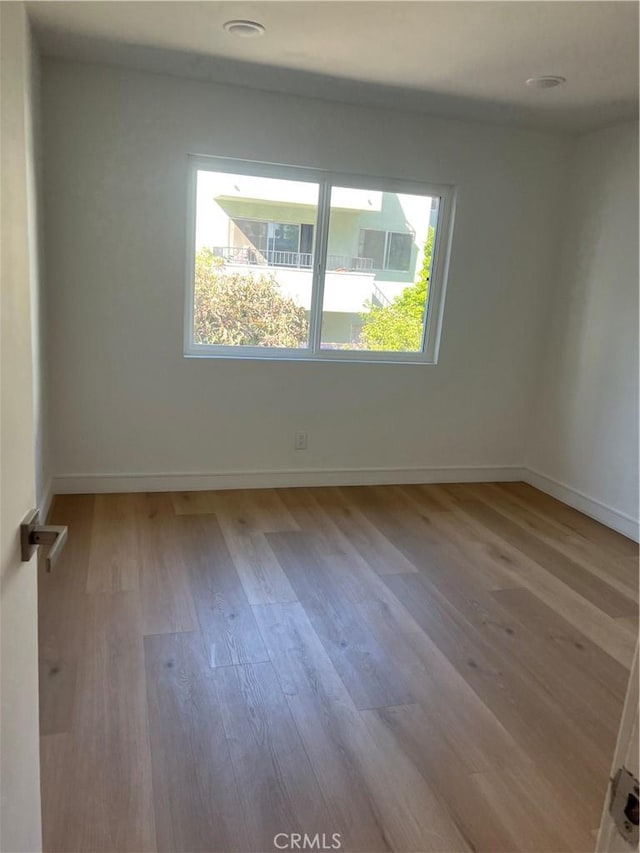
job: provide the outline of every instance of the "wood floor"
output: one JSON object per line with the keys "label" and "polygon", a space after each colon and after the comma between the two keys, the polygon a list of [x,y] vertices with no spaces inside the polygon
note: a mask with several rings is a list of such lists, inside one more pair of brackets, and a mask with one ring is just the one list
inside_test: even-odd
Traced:
{"label": "wood floor", "polygon": [[320,834],[314,843],[349,851],[584,851],[593,850],[637,629],[637,545],[525,484],[369,487],[56,497],[50,520],[69,525],[69,544],[52,574],[39,574],[41,743],[44,843],[46,851],[190,851],[274,851],[289,843],[281,833]]}

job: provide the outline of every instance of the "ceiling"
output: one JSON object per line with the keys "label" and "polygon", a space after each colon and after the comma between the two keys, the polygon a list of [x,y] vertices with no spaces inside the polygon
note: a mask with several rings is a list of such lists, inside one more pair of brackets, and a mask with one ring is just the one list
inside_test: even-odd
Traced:
{"label": "ceiling", "polygon": [[[435,115],[572,132],[581,132],[638,117],[638,3],[621,0],[549,0],[545,2],[456,2],[390,2],[311,0],[247,2],[61,2],[46,0],[27,4],[43,54],[148,70],[374,106],[406,109]],[[224,31],[223,22],[238,18],[260,21],[267,28],[264,37],[242,40]],[[565,76],[567,85],[542,91],[525,86],[525,79],[546,74]]]}

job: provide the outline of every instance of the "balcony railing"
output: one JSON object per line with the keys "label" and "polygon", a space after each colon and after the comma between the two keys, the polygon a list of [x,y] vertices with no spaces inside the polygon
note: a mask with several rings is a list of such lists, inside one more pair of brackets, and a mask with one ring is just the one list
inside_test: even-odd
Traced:
{"label": "balcony railing", "polygon": [[[266,250],[260,251],[250,247],[213,247],[212,250],[215,256],[221,258],[225,264],[232,264],[258,266],[270,266],[311,270],[313,261],[313,253],[295,252],[276,250]],[[327,270],[332,271],[367,272],[373,272],[373,259],[341,255],[327,255]]]}
{"label": "balcony railing", "polygon": [[347,256],[343,255],[327,255],[327,269],[334,271],[369,272],[373,272],[373,258]]}

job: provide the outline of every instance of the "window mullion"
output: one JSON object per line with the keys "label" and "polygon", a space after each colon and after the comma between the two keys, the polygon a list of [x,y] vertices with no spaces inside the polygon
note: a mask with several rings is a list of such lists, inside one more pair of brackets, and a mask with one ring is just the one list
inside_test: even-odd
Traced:
{"label": "window mullion", "polygon": [[331,181],[325,180],[320,183],[319,192],[317,226],[315,245],[310,315],[309,343],[311,351],[315,354],[321,351],[322,313],[328,241],[328,236],[331,196]]}

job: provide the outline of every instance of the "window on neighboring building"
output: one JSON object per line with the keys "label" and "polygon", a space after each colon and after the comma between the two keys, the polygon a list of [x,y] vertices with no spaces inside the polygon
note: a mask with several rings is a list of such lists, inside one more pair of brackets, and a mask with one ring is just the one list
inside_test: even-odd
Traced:
{"label": "window on neighboring building", "polygon": [[414,237],[413,233],[396,232],[368,229],[360,229],[360,255],[373,259],[373,268],[379,270],[408,271],[410,267]]}
{"label": "window on neighboring building", "polygon": [[188,295],[185,328],[185,355],[375,361],[435,361],[442,309],[453,197],[450,187],[423,185],[385,179],[349,179],[314,170],[193,157],[190,214]]}
{"label": "window on neighboring building", "polygon": [[414,235],[409,233],[388,232],[387,237],[387,249],[385,261],[385,268],[389,270],[400,271],[406,271],[410,268],[412,249],[414,242]]}
{"label": "window on neighboring building", "polygon": [[386,239],[386,232],[372,229],[360,229],[359,256],[371,259],[373,269],[381,269],[385,266],[384,261],[385,257]]}
{"label": "window on neighboring building", "polygon": [[230,237],[231,249],[240,250],[239,258],[247,257],[254,263],[260,260],[267,265],[282,266],[311,267],[314,225],[299,223],[287,223],[239,218],[233,218],[230,222]]}

